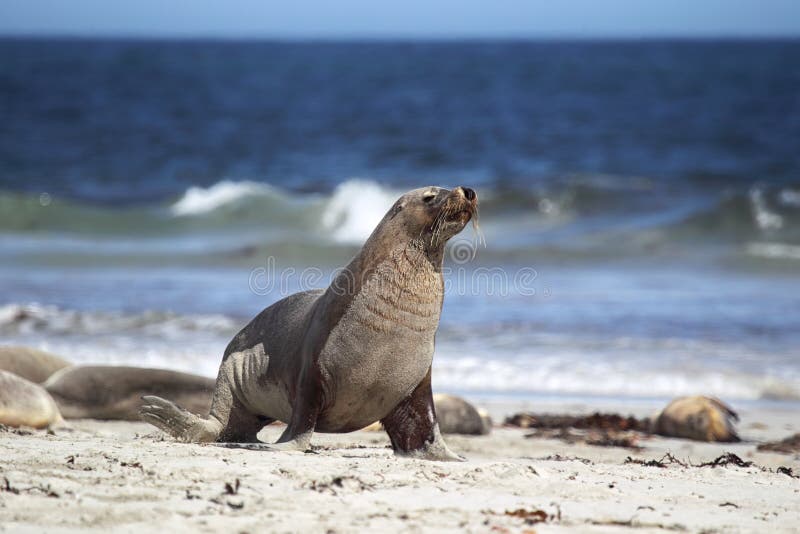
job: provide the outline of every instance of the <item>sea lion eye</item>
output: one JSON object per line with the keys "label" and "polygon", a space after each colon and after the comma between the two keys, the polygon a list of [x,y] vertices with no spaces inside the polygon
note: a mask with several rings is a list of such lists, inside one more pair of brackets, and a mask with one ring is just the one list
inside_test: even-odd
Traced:
{"label": "sea lion eye", "polygon": [[422,197],[423,202],[428,203],[432,201],[436,196],[436,192],[432,191],[430,191],[423,194],[423,199]]}

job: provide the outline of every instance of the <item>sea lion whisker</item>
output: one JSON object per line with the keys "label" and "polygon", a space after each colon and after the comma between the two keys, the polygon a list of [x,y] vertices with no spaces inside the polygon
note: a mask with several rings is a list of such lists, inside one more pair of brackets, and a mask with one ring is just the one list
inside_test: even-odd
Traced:
{"label": "sea lion whisker", "polygon": [[486,242],[485,235],[480,227],[479,222],[479,213],[478,206],[475,204],[472,217],[472,225],[475,236],[476,242],[476,247],[482,244],[485,248],[487,246]]}

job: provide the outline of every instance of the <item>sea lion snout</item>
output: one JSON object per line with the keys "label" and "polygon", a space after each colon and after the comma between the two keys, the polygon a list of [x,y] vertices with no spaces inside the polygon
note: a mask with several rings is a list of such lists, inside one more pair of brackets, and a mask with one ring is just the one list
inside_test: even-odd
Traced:
{"label": "sea lion snout", "polygon": [[477,202],[477,195],[473,189],[463,186],[459,186],[457,189],[468,201],[473,202]]}
{"label": "sea lion snout", "polygon": [[477,194],[473,189],[463,186],[459,186],[452,189],[441,208],[445,213],[445,219],[449,222],[455,222],[464,225],[471,220],[477,209],[478,200]]}

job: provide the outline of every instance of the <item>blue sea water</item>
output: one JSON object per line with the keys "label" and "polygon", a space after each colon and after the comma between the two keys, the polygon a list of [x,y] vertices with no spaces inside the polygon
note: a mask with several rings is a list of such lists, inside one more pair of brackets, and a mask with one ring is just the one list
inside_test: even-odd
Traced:
{"label": "blue sea water", "polygon": [[56,351],[73,360],[173,367],[213,375],[228,339],[264,306],[301,287],[322,287],[334,269],[346,263],[396,197],[409,188],[430,184],[471,186],[481,195],[480,225],[488,244],[476,247],[471,228],[456,239],[446,260],[448,287],[435,358],[435,388],[468,393],[658,397],[699,392],[737,399],[800,399],[800,41],[348,42],[185,41],[0,39],[0,343],[23,343]]}

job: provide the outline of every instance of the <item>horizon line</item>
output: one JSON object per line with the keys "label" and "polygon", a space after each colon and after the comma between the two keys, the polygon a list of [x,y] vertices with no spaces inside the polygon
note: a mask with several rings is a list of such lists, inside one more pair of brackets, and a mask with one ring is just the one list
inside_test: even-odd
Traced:
{"label": "horizon line", "polygon": [[677,33],[641,34],[582,34],[562,33],[542,34],[452,35],[409,34],[382,35],[374,34],[310,34],[306,35],[278,34],[225,34],[203,33],[160,33],[126,32],[12,32],[0,31],[0,39],[65,40],[113,40],[160,41],[227,41],[231,42],[244,41],[298,42],[495,42],[526,41],[530,42],[561,41],[660,41],[668,40],[681,41],[787,41],[800,40],[800,34],[730,33],[707,34],[693,33],[681,34]]}

